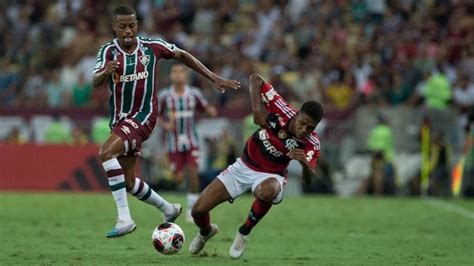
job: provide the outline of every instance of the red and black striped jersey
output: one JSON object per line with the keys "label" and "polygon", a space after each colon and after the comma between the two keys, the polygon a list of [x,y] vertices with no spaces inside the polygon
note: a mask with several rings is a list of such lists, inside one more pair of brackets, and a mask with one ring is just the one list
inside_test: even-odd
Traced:
{"label": "red and black striped jersey", "polygon": [[109,79],[109,86],[111,94],[109,101],[111,113],[110,124],[111,126],[124,117],[133,118],[143,124],[149,121],[155,123],[158,114],[157,97],[155,91],[157,84],[157,66],[159,59],[163,58],[168,59],[173,57],[177,47],[158,38],[147,38],[137,37],[137,47],[132,53],[128,53],[122,50],[116,38],[100,48],[97,55],[97,61],[93,71],[94,74],[104,70],[107,62],[112,60],[116,60],[120,63],[117,69]]}
{"label": "red and black striped jersey", "polygon": [[262,88],[261,97],[267,111],[266,123],[265,127],[257,130],[253,135],[249,137],[241,157],[245,164],[256,171],[264,172],[275,173],[285,176],[286,170],[291,159],[288,156],[289,151],[296,148],[304,150],[308,161],[311,168],[315,169],[317,160],[320,154],[320,142],[316,133],[314,132],[302,139],[298,139],[290,134],[288,127],[291,119],[295,116],[298,111],[286,102],[274,89],[271,85],[267,83]]}
{"label": "red and black striped jersey", "polygon": [[198,138],[195,125],[195,117],[196,109],[202,112],[206,110],[208,102],[199,89],[191,86],[185,86],[185,90],[183,95],[177,95],[173,86],[169,86],[161,91],[158,98],[158,115],[168,121],[174,121],[174,130],[172,131],[165,132],[166,144],[168,152],[182,152],[198,148]]}

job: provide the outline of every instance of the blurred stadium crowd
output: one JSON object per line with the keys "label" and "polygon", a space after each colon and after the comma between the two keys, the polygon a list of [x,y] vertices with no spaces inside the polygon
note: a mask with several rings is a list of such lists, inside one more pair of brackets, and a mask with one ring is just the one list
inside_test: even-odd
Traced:
{"label": "blurred stadium crowd", "polygon": [[[240,121],[249,113],[249,103],[246,90],[249,75],[256,71],[268,78],[283,97],[296,104],[310,98],[323,103],[328,116],[320,132],[324,149],[329,149],[325,158],[333,168],[345,167],[358,151],[371,148],[366,145],[366,140],[376,123],[388,120],[394,135],[394,149],[402,152],[419,152],[419,128],[425,123],[441,129],[436,140],[452,147],[453,158],[460,154],[464,137],[461,129],[466,123],[466,114],[474,105],[474,2],[470,0],[268,0],[146,0],[124,1],[62,0],[55,1],[21,0],[0,2],[0,109],[19,110],[31,109],[52,110],[59,113],[63,110],[96,110],[103,113],[107,107],[108,88],[92,90],[91,82],[97,49],[112,38],[110,22],[112,9],[120,4],[129,4],[137,9],[139,20],[139,36],[160,37],[189,51],[214,71],[242,82],[243,89],[223,94],[218,93],[203,80],[195,76],[192,80],[219,108],[221,116]],[[162,62],[160,69],[160,87],[169,84],[167,72],[170,63]],[[80,139],[87,142],[92,129],[78,127]],[[412,143],[405,141],[406,134],[412,136]]]}

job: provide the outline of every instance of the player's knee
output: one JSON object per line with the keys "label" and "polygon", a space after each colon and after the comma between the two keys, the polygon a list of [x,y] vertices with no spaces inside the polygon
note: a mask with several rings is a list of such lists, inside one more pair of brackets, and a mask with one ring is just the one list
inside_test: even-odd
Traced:
{"label": "player's knee", "polygon": [[277,198],[278,194],[278,192],[276,191],[261,191],[260,193],[256,193],[256,197],[263,202],[267,203],[271,203]]}
{"label": "player's knee", "polygon": [[102,146],[99,151],[98,155],[101,162],[104,162],[109,160],[113,158],[113,155],[111,149],[107,147],[104,147]]}
{"label": "player's knee", "polygon": [[254,192],[255,196],[260,200],[264,202],[270,203],[274,201],[277,197],[281,190],[281,186],[279,182],[274,178],[271,178],[264,181],[260,184],[257,187]]}
{"label": "player's knee", "polygon": [[198,200],[193,206],[191,212],[192,217],[194,217],[196,218],[204,216],[207,212],[207,210],[205,210]]}

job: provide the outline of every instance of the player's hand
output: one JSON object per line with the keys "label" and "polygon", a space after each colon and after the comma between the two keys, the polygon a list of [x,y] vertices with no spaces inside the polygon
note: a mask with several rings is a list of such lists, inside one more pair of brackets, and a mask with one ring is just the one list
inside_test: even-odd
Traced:
{"label": "player's hand", "polygon": [[119,62],[117,60],[114,60],[107,62],[104,70],[104,73],[108,75],[112,74],[118,67],[119,66]]}
{"label": "player's hand", "polygon": [[175,121],[169,121],[162,124],[163,129],[165,129],[167,131],[171,131],[175,129]]}
{"label": "player's hand", "polygon": [[232,80],[223,78],[219,76],[215,79],[214,83],[221,92],[224,93],[226,89],[239,89],[241,86],[240,82],[239,82],[236,80]]}
{"label": "player's hand", "polygon": [[261,111],[255,111],[254,110],[253,117],[254,124],[264,127],[266,123],[266,116],[265,112]]}
{"label": "player's hand", "polygon": [[214,106],[210,106],[207,108],[207,112],[210,117],[216,117],[218,113],[216,108]]}
{"label": "player's hand", "polygon": [[307,163],[306,155],[303,149],[294,149],[289,151],[288,156],[290,158],[298,161],[305,164]]}

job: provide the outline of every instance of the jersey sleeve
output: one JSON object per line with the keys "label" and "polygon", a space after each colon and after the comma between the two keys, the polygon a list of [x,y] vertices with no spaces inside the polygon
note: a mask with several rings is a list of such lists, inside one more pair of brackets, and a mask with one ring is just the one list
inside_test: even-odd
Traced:
{"label": "jersey sleeve", "polygon": [[97,54],[96,61],[96,63],[93,70],[93,74],[95,74],[104,70],[107,62],[112,60],[112,51],[113,45],[110,43],[103,45],[99,50]]}
{"label": "jersey sleeve", "polygon": [[270,83],[266,83],[262,86],[261,93],[262,100],[267,111],[271,113],[275,113],[279,114],[282,118],[288,119],[292,117],[296,114],[297,110],[296,110],[290,105],[278,94]]}
{"label": "jersey sleeve", "polygon": [[320,149],[321,149],[319,140],[313,135],[308,136],[308,142],[304,150],[306,155],[306,158],[308,162],[311,169],[315,169],[317,164],[317,160],[320,155]]}
{"label": "jersey sleeve", "polygon": [[173,58],[177,50],[178,49],[176,45],[172,43],[169,43],[159,38],[148,39],[147,41],[157,57],[158,58],[163,58],[168,59]]}
{"label": "jersey sleeve", "polygon": [[194,98],[195,96],[196,104],[196,108],[201,111],[205,111],[209,104],[207,100],[199,90],[195,89],[193,92]]}
{"label": "jersey sleeve", "polygon": [[162,118],[166,118],[165,115],[165,107],[166,103],[165,98],[166,100],[165,94],[166,96],[166,90],[161,90],[163,91],[159,94],[158,101],[158,116]]}

